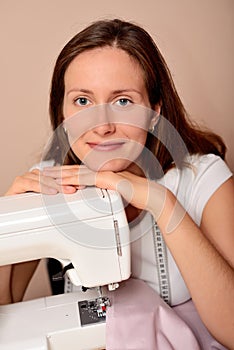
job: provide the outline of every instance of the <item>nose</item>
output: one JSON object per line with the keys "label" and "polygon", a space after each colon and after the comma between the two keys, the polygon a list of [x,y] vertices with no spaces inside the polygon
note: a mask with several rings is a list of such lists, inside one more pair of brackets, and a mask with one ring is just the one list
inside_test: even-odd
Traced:
{"label": "nose", "polygon": [[102,136],[108,135],[114,133],[116,129],[116,125],[111,120],[111,114],[109,110],[108,112],[108,105],[100,105],[96,107],[95,116],[95,120],[94,124],[93,131],[94,132]]}
{"label": "nose", "polygon": [[115,126],[112,124],[106,124],[108,123],[104,124],[94,128],[93,132],[102,136],[110,135],[114,133],[115,131]]}

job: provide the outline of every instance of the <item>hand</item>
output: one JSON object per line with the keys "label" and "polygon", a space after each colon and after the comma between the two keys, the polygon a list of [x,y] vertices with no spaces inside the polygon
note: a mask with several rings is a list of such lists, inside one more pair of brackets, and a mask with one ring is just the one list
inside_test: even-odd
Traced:
{"label": "hand", "polygon": [[143,177],[135,175],[127,171],[124,171],[116,173],[109,171],[94,172],[84,166],[73,165],[71,166],[66,166],[45,168],[42,172],[43,176],[48,176],[54,178],[57,184],[63,187],[72,186],[77,189],[81,189],[87,186],[94,186],[106,189],[115,190],[120,193],[127,202],[136,208],[151,211],[153,210],[155,215],[156,206],[155,208],[155,197],[157,197],[157,204],[159,214],[165,199],[166,189],[162,186],[158,185],[158,184]]}
{"label": "hand", "polygon": [[13,195],[28,192],[34,192],[48,194],[55,194],[59,192],[73,193],[77,190],[72,186],[67,186],[64,188],[57,183],[53,177],[49,176],[45,176],[37,169],[35,169],[20,176],[17,176],[9,189],[4,195]]}

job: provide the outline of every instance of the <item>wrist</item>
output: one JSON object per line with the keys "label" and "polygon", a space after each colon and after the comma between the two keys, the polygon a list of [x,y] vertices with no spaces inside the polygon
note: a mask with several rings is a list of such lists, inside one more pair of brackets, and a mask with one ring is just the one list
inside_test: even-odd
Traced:
{"label": "wrist", "polygon": [[185,215],[185,210],[178,201],[178,200],[170,190],[163,186],[154,182],[149,189],[149,205],[147,209],[153,216],[155,220],[158,224],[162,232],[166,234],[172,233],[178,226],[182,220]]}

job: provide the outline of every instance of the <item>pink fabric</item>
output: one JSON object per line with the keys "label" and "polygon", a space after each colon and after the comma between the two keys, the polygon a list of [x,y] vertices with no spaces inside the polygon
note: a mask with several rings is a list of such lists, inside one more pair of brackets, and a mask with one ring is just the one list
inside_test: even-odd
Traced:
{"label": "pink fabric", "polygon": [[[106,329],[106,350],[208,350],[215,349],[224,350],[225,348],[220,345],[212,338],[200,320],[194,307],[192,302],[183,304],[182,307],[178,306],[174,309],[168,306],[159,296],[154,290],[141,280],[132,279],[121,283],[120,287],[115,291],[109,293],[112,306],[107,310]],[[193,323],[194,319],[197,324],[193,332],[189,326]]]}
{"label": "pink fabric", "polygon": [[194,334],[199,342],[201,346],[201,349],[206,350],[228,350],[228,349],[215,340],[204,325],[199,316],[198,312],[197,312],[193,303],[192,300],[189,301],[183,304],[173,307],[173,309],[181,319],[183,319],[186,323],[193,331]]}

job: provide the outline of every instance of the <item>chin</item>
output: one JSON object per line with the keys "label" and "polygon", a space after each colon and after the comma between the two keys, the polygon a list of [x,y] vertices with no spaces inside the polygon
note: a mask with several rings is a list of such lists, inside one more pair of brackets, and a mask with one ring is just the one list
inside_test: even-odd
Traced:
{"label": "chin", "polygon": [[86,164],[86,166],[90,169],[94,171],[105,171],[120,172],[125,170],[130,166],[131,162],[124,160],[111,160],[113,161],[109,161],[102,165],[98,164],[94,165],[93,163],[91,164]]}

